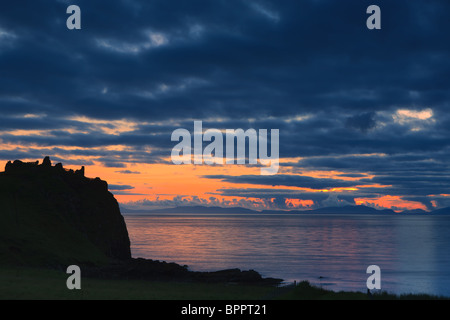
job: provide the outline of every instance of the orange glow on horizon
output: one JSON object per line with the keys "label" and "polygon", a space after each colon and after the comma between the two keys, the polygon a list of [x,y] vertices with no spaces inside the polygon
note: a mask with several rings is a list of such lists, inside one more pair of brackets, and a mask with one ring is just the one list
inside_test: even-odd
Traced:
{"label": "orange glow on horizon", "polygon": [[421,209],[427,211],[427,209],[425,205],[419,202],[402,200],[400,196],[393,196],[387,195],[377,198],[355,198],[355,203],[358,205],[374,205],[377,207],[384,209],[391,209],[397,212],[405,210],[410,210]]}
{"label": "orange glow on horizon", "polygon": [[[340,193],[345,192],[351,195],[351,193],[365,187],[387,187],[380,185],[358,185],[354,187],[344,187],[324,189],[319,190],[292,186],[275,186],[225,182],[218,179],[203,178],[204,175],[227,175],[231,176],[250,175],[260,175],[260,168],[255,166],[237,165],[222,165],[218,166],[200,165],[174,165],[170,163],[150,164],[127,164],[122,168],[105,166],[93,157],[91,159],[81,156],[72,156],[67,160],[76,160],[80,162],[91,160],[94,165],[85,165],[85,176],[91,178],[98,177],[112,185],[131,186],[126,190],[110,190],[121,204],[146,200],[150,201],[159,200],[173,200],[176,196],[185,199],[200,199],[208,204],[211,197],[217,200],[232,206],[251,205],[255,210],[273,209],[272,204],[268,199],[221,195],[219,189],[265,189],[307,192]],[[354,203],[385,208],[392,208],[397,211],[419,209],[427,210],[425,206],[418,202],[402,200],[399,196],[387,196],[376,198],[356,198]],[[342,172],[334,171],[303,171],[301,175],[317,178],[324,178],[357,181],[362,178],[341,177]],[[302,200],[293,198],[284,199],[286,207],[292,209],[299,209],[312,207],[315,203],[309,199]],[[110,146],[110,150],[121,150],[127,146]],[[67,169],[78,169],[82,166],[66,165],[62,164]],[[25,162],[35,162],[37,159],[20,159]],[[54,155],[60,158],[68,158],[63,155]],[[6,160],[0,164],[4,168]],[[53,164],[57,163],[52,159]],[[40,164],[43,159],[39,159]],[[370,177],[365,175],[365,179]]]}

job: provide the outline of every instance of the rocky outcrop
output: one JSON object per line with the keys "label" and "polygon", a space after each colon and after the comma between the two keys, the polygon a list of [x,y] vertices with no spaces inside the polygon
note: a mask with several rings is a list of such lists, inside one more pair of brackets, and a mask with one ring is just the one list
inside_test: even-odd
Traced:
{"label": "rocky outcrop", "polygon": [[113,195],[108,190],[108,184],[99,178],[92,179],[85,177],[85,170],[83,166],[80,170],[67,170],[59,163],[54,167],[47,156],[42,163],[36,162],[27,163],[18,160],[6,163],[5,172],[0,173],[0,199],[2,209],[0,213],[1,224],[0,235],[8,246],[9,253],[2,250],[4,260],[14,260],[15,255],[18,260],[27,261],[50,261],[55,264],[73,261],[81,263],[88,262],[107,261],[113,259],[124,260],[131,259],[130,244],[125,222],[120,212],[119,206]]}
{"label": "rocky outcrop", "polygon": [[212,283],[234,283],[258,285],[279,285],[283,279],[269,278],[264,278],[257,272],[253,270],[243,271],[239,269],[231,269],[209,272],[201,272],[189,271],[187,266],[182,266],[175,263],[169,263],[162,261],[138,258],[102,267],[87,267],[83,268],[83,274],[88,277],[107,279],[121,279],[171,281],[190,281]]}

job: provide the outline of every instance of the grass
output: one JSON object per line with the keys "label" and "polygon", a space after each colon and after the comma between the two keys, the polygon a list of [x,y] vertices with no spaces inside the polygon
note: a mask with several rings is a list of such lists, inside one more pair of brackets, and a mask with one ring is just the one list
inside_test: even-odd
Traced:
{"label": "grass", "polygon": [[343,292],[345,291],[336,292],[313,286],[307,281],[301,282],[286,294],[278,296],[277,299],[286,300],[438,300],[443,299],[448,300],[449,298],[424,294],[407,294],[397,295],[385,292],[375,293],[370,296],[365,293],[359,292]]}
{"label": "grass", "polygon": [[426,300],[445,299],[447,298],[427,295],[395,295],[384,292],[370,296],[360,292],[335,292],[312,286],[306,281],[289,288],[276,288],[268,286],[239,285],[202,283],[144,281],[132,280],[109,280],[86,278],[81,279],[81,290],[67,290],[66,281],[69,275],[62,271],[44,269],[13,267],[0,267],[0,300],[7,300],[273,300],[401,300]]}
{"label": "grass", "polygon": [[275,289],[273,287],[263,286],[234,285],[201,283],[144,281],[132,280],[110,280],[81,278],[81,290],[67,290],[66,281],[69,275],[62,271],[22,268],[6,268],[0,267],[0,299],[35,300],[39,299],[52,300],[60,299],[67,300],[223,300],[250,300],[259,299]]}

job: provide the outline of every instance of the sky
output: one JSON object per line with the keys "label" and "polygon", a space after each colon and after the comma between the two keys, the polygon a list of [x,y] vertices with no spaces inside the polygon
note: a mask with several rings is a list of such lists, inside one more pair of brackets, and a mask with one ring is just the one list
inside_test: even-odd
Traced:
{"label": "sky", "polygon": [[[92,1],[21,0],[1,2],[0,10],[0,167],[10,160],[36,161],[46,156],[68,168],[86,167],[86,176],[103,178],[124,209],[149,209],[187,205],[224,206],[279,210],[304,209],[361,204],[380,209],[389,208],[397,211],[419,209],[428,211],[450,206],[450,113],[450,19],[450,2],[445,0],[348,1],[314,0],[297,1],[241,0],[216,0],[164,1],[134,0]],[[276,175],[261,175],[259,165],[175,165],[170,158],[175,142],[171,141],[172,132],[181,127],[193,132],[195,121],[202,121],[204,129],[279,129],[280,168]],[[381,29],[370,30],[366,27],[367,7],[374,4],[381,8]],[[81,29],[69,30],[66,25],[68,5],[78,5],[81,10]]]}

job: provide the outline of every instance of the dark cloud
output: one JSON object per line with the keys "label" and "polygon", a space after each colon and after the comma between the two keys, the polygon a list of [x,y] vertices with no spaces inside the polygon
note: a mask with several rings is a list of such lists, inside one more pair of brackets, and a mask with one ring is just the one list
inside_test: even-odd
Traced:
{"label": "dark cloud", "polygon": [[255,184],[259,185],[282,186],[292,186],[302,188],[319,189],[323,189],[343,187],[351,187],[362,184],[361,182],[340,180],[336,179],[316,178],[307,176],[278,174],[273,176],[244,175],[238,176],[212,175],[203,176],[204,178],[213,179],[217,179],[228,182],[234,183]]}
{"label": "dark cloud", "polygon": [[340,177],[357,178],[361,178],[366,176],[364,174],[356,173],[347,173],[349,174],[345,173],[347,174],[341,174],[337,175]]}
{"label": "dark cloud", "polygon": [[108,186],[109,190],[119,191],[128,190],[134,189],[134,187],[133,186],[125,185],[119,185],[109,184]]}
{"label": "dark cloud", "polygon": [[141,173],[137,171],[123,170],[119,170],[121,171],[116,171],[116,173],[127,174],[139,174]]}
{"label": "dark cloud", "polygon": [[[259,5],[280,18],[276,23],[244,1],[212,3],[208,1],[192,1],[187,5],[167,5],[160,2],[134,2],[116,1],[107,5],[94,1],[78,1],[83,13],[83,29],[79,32],[69,32],[65,27],[65,3],[48,1],[24,7],[13,3],[2,4],[2,27],[17,33],[16,46],[2,53],[2,69],[8,77],[7,87],[1,86],[9,95],[26,97],[43,110],[64,114],[68,112],[102,118],[135,117],[148,119],[174,117],[182,118],[185,110],[193,117],[240,115],[246,117],[258,117],[288,115],[299,110],[312,111],[322,108],[338,107],[347,110],[383,110],[413,102],[440,104],[446,98],[444,80],[450,63],[444,58],[449,46],[437,39],[448,23],[442,13],[449,5],[441,2],[434,3],[435,10],[426,10],[426,16],[417,13],[431,4],[411,4],[405,1],[383,2],[383,29],[378,32],[369,32],[365,27],[367,3],[341,2],[263,2]],[[160,45],[153,45],[149,38],[152,33],[167,39]],[[440,92],[440,100],[430,100],[432,92]],[[429,78],[438,79],[438,85],[430,87]],[[412,91],[417,93],[414,99],[409,95]],[[106,87],[108,93],[101,94]],[[59,92],[56,97],[51,91]]]}
{"label": "dark cloud", "polygon": [[362,132],[366,132],[371,129],[372,129],[376,126],[376,122],[374,118],[375,114],[374,112],[367,112],[369,113],[365,113],[347,118],[346,125],[348,127],[360,130]]}

